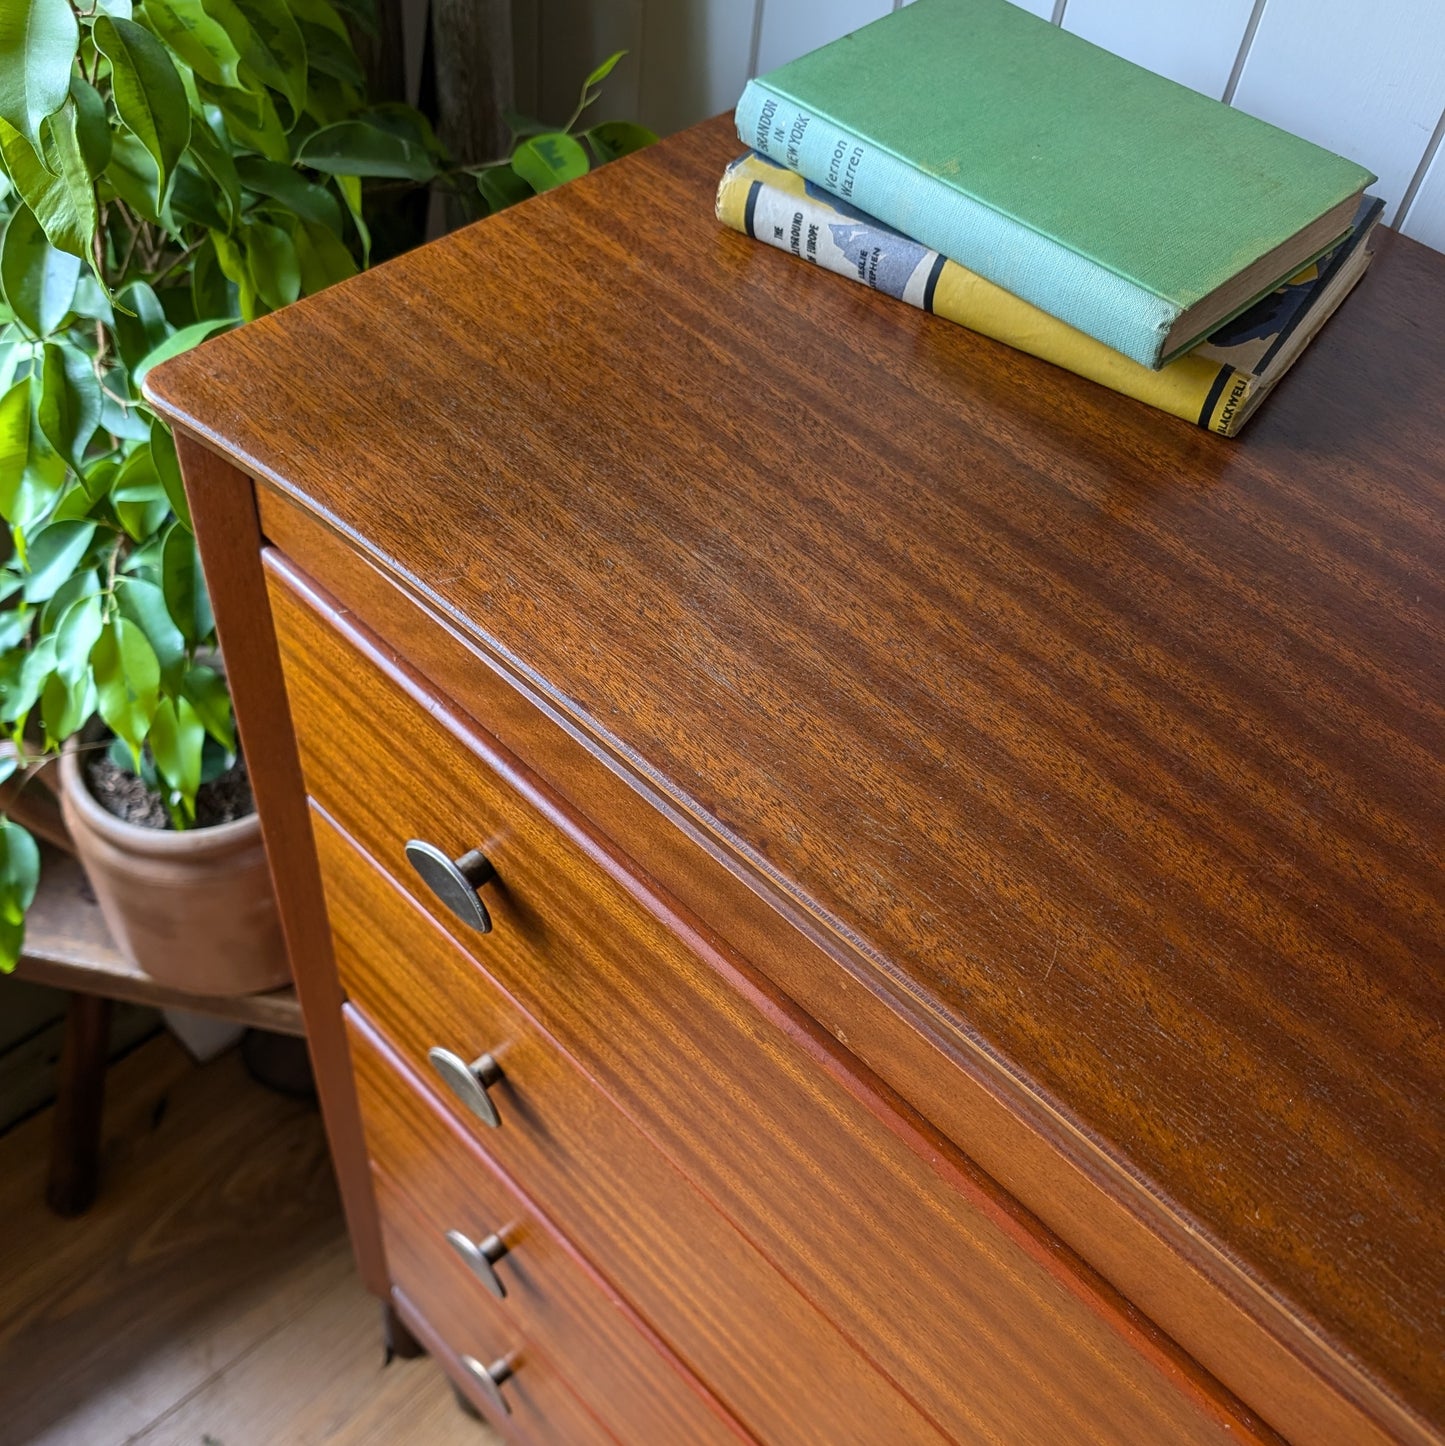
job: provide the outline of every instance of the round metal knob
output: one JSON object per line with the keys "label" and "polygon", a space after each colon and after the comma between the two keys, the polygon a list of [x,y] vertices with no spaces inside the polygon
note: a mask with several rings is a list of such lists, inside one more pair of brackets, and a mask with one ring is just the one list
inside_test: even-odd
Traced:
{"label": "round metal knob", "polygon": [[486,1366],[472,1356],[462,1356],[461,1361],[462,1367],[496,1413],[503,1415],[511,1415],[510,1407],[499,1387],[515,1373],[508,1359],[501,1358]]}
{"label": "round metal knob", "polygon": [[492,925],[489,913],[477,892],[496,877],[494,868],[479,850],[472,850],[454,860],[439,848],[423,840],[413,839],[406,843],[405,852],[407,859],[429,888],[462,922],[482,933],[490,932]]}
{"label": "round metal knob", "polygon": [[498,1299],[504,1299],[507,1293],[505,1284],[494,1267],[495,1263],[508,1253],[509,1247],[498,1234],[491,1234],[476,1243],[461,1231],[448,1230],[445,1238],[483,1285]]}
{"label": "round metal knob", "polygon": [[493,1128],[501,1127],[501,1118],[486,1090],[503,1078],[500,1066],[490,1053],[483,1054],[469,1065],[458,1055],[444,1048],[432,1047],[427,1057],[442,1080],[460,1101],[485,1124]]}

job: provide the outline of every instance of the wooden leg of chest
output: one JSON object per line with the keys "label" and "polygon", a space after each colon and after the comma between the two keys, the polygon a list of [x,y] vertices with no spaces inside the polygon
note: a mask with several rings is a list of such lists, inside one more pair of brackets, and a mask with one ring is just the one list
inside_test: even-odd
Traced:
{"label": "wooden leg of chest", "polygon": [[269,606],[258,558],[263,543],[250,478],[178,429],[176,441],[226,667],[236,702],[236,719],[260,817],[285,938],[302,1007],[320,1101],[361,1277],[369,1290],[385,1300],[389,1287],[360,1120],[341,1021],[341,995],[331,957],[330,935]]}

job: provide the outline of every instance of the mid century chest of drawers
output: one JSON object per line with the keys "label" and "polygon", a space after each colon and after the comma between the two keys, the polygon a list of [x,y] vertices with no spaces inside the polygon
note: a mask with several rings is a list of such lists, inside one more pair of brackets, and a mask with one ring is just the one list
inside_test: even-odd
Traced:
{"label": "mid century chest of drawers", "polygon": [[402,1343],[415,1336],[502,1430],[530,1443],[1442,1441],[1441,656],[1445,261],[1391,239],[1374,270],[1241,442],[1232,446],[719,230],[710,192],[735,143],[719,120],[209,344],[152,376],[153,404],[175,422],[359,1263]]}

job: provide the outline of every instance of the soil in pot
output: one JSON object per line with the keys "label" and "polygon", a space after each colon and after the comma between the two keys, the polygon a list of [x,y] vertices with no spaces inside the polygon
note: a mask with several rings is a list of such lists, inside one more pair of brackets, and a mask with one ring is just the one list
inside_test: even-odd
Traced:
{"label": "soil in pot", "polygon": [[[120,767],[104,751],[96,751],[86,758],[83,771],[86,784],[91,794],[106,811],[126,822],[147,828],[168,829],[173,826],[160,793],[150,787],[135,773]],[[214,779],[202,784],[196,798],[196,827],[203,828],[232,822],[256,812],[244,760],[239,758],[231,767]]]}

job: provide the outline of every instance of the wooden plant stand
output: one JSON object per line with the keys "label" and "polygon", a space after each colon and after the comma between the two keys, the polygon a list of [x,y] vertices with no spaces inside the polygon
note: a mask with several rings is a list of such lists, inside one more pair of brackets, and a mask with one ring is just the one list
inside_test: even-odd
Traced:
{"label": "wooden plant stand", "polygon": [[258,995],[223,998],[196,996],[156,981],[137,969],[115,946],[77,860],[58,849],[47,849],[40,888],[28,916],[25,950],[16,970],[16,977],[66,990],[70,1000],[60,1062],[47,1204],[61,1216],[81,1214],[94,1200],[98,1183],[100,1131],[112,1002],[122,1000],[160,1007],[178,1007],[301,1038],[305,1031],[295,989],[288,987]]}

